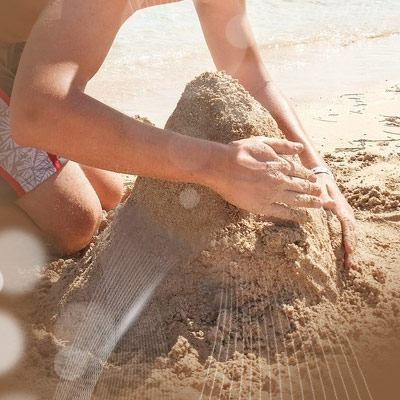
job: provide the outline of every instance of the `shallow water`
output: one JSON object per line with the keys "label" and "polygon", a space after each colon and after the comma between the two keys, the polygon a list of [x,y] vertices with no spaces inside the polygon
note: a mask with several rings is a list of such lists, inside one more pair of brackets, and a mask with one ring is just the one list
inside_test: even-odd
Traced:
{"label": "shallow water", "polygon": [[[400,4],[398,0],[248,0],[249,15],[265,63],[271,74],[288,96],[296,99],[316,96],[328,91],[350,90],[358,86],[400,77],[398,70],[400,47]],[[147,115],[159,125],[163,124],[173,109],[186,83],[199,73],[214,68],[203,37],[192,2],[187,1],[141,10],[126,22],[118,35],[106,61],[98,75],[88,87],[89,93],[126,113]]]}

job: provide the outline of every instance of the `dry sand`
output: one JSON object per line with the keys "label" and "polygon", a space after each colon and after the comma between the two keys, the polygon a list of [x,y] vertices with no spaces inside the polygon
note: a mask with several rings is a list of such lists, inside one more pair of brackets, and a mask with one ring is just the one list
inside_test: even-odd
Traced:
{"label": "dry sand", "polygon": [[[201,398],[242,399],[259,398],[282,399],[397,399],[399,389],[400,269],[400,183],[398,177],[400,157],[394,141],[384,146],[372,146],[353,151],[331,151],[326,157],[347,197],[355,209],[358,222],[361,273],[344,269],[340,224],[330,211],[308,210],[302,220],[290,222],[249,214],[228,204],[210,190],[197,186],[138,178],[126,203],[106,216],[100,233],[81,255],[52,262],[36,292],[19,301],[9,299],[24,320],[30,338],[28,355],[8,381],[9,386],[25,387],[43,399],[58,398],[85,399],[94,387],[92,399],[197,399]],[[280,137],[281,133],[268,113],[235,81],[223,74],[204,74],[188,85],[166,128],[188,135],[224,142],[254,135]],[[135,324],[128,329],[126,322],[134,320]],[[135,319],[141,309],[144,314]]]}

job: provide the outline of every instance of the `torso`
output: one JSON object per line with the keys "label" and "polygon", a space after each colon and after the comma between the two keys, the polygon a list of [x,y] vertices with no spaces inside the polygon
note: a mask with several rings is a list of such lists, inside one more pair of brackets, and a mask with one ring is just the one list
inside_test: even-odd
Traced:
{"label": "torso", "polygon": [[0,0],[0,41],[12,43],[26,41],[27,38],[36,20],[43,9],[48,2],[48,0]]}
{"label": "torso", "polygon": [[[49,1],[50,0],[0,0],[0,42],[14,43],[26,41],[39,15]],[[141,0],[140,3],[136,0],[130,0],[133,12],[139,9],[167,3],[177,2],[183,0]]]}

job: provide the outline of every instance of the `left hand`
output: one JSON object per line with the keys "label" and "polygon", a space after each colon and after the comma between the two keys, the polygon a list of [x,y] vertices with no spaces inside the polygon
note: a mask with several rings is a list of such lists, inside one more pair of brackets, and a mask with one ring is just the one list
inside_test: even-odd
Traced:
{"label": "left hand", "polygon": [[322,189],[321,199],[322,199],[324,208],[332,210],[337,216],[340,221],[342,227],[343,241],[346,254],[345,255],[345,266],[350,269],[351,268],[359,272],[359,267],[355,261],[355,252],[357,244],[356,226],[356,222],[353,210],[337,186],[333,178],[327,174],[321,173],[316,175],[317,177],[317,182],[321,185]]}

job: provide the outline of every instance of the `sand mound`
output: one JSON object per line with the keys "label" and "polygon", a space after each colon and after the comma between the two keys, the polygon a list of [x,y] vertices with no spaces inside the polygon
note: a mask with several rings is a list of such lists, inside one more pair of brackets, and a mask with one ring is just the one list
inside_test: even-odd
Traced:
{"label": "sand mound", "polygon": [[[322,210],[313,210],[306,213],[304,222],[292,223],[281,221],[273,221],[269,218],[253,215],[237,209],[229,204],[212,191],[198,185],[178,184],[139,178],[136,183],[134,195],[129,199],[128,204],[120,213],[121,222],[128,220],[129,208],[133,206],[142,208],[156,226],[160,226],[172,236],[188,244],[193,250],[191,265],[181,265],[182,271],[208,276],[208,280],[215,283],[220,281],[221,271],[228,269],[235,280],[255,284],[270,281],[269,294],[274,297],[302,296],[313,302],[324,296],[334,299],[337,293],[337,268],[341,263],[341,238],[339,224],[335,217]],[[206,73],[188,84],[174,112],[166,123],[166,129],[188,135],[225,143],[251,136],[283,137],[271,115],[241,87],[237,81],[222,73]]]}
{"label": "sand mound", "polygon": [[[348,197],[361,193],[371,184],[366,175],[359,175],[359,162],[368,162],[372,169],[387,168],[377,190],[383,198],[376,209],[359,207],[363,275],[344,270],[340,225],[333,213],[320,210],[307,210],[301,220],[289,222],[251,214],[237,209],[205,187],[138,178],[132,193],[124,204],[104,221],[103,230],[81,257],[55,262],[47,270],[26,317],[33,325],[30,356],[24,363],[27,372],[23,379],[44,399],[83,399],[113,399],[199,399],[201,395],[211,398],[229,399],[258,397],[267,398],[370,398],[356,354],[361,351],[368,360],[367,369],[379,359],[380,351],[388,344],[394,355],[399,348],[395,333],[399,331],[398,242],[399,226],[394,220],[400,209],[390,200],[389,204],[391,220],[386,219],[385,190],[396,196],[398,189],[391,174],[400,162],[396,155],[384,158],[360,153],[353,158],[330,155],[328,159]],[[222,73],[205,73],[189,84],[165,128],[185,134],[226,143],[252,135],[282,136],[270,114],[233,79]]]}
{"label": "sand mound", "polygon": [[[339,272],[342,264],[341,234],[339,223],[333,215],[322,210],[312,210],[307,212],[302,222],[273,221],[266,217],[253,215],[237,209],[226,202],[212,191],[197,185],[179,184],[139,178],[133,194],[118,215],[113,228],[115,236],[117,231],[126,232],[127,221],[131,221],[133,210],[142,209],[156,227],[161,227],[171,236],[188,245],[192,250],[185,260],[170,271],[164,284],[159,288],[155,300],[159,305],[164,321],[168,345],[172,346],[178,334],[184,334],[201,349],[201,354],[208,355],[212,347],[215,335],[235,337],[238,329],[254,330],[250,320],[262,315],[268,308],[282,334],[292,329],[286,318],[278,324],[281,304],[303,298],[307,304],[315,304],[324,297],[332,301],[336,299],[340,286]],[[257,102],[232,78],[222,73],[214,74],[207,73],[188,84],[174,112],[166,124],[166,128],[180,133],[226,143],[253,135],[264,135],[270,137],[283,137],[268,111]],[[223,307],[225,321],[235,319],[235,310],[243,308],[250,300],[252,304],[249,316],[234,320],[228,334],[219,331],[214,325]],[[253,340],[259,341],[264,349],[273,335],[253,333]],[[243,338],[244,350],[249,350],[250,344]],[[208,332],[205,337],[197,337],[196,332]],[[221,300],[221,287],[228,294]],[[177,309],[182,316],[177,322]]]}
{"label": "sand mound", "polygon": [[[75,281],[61,280],[52,288],[46,308],[54,316],[54,329],[60,337],[73,343],[72,354],[83,349],[104,362],[119,339],[117,330],[138,314],[137,303],[143,306],[152,294],[152,302],[137,326],[129,331],[119,345],[119,350],[133,349],[140,352],[152,326],[162,327],[163,337],[141,358],[150,361],[163,354],[175,344],[178,336],[183,335],[197,348],[202,361],[211,353],[216,336],[226,343],[234,340],[243,353],[251,351],[256,342],[263,356],[269,348],[271,355],[283,350],[283,344],[276,341],[276,334],[283,335],[295,330],[282,307],[301,299],[306,305],[316,304],[323,299],[335,302],[341,287],[339,272],[342,264],[341,235],[338,221],[333,215],[322,210],[306,211],[301,222],[278,221],[238,210],[209,189],[199,186],[138,178],[133,192],[124,206],[120,208],[110,226],[99,239],[90,256],[79,264]],[[252,135],[283,137],[271,115],[243,89],[237,81],[222,73],[205,73],[188,85],[165,128],[184,134],[225,143]],[[267,330],[261,332],[252,321],[265,317],[266,309],[270,315]],[[83,327],[76,333],[72,328],[78,323]],[[231,347],[226,356],[232,357],[236,349]],[[80,363],[94,364],[89,359]],[[113,334],[117,335],[115,340],[108,338]]]}
{"label": "sand mound", "polygon": [[[355,179],[346,178],[345,168],[341,167],[341,189],[354,209],[362,211],[370,211],[375,214],[384,213],[390,213],[398,211],[400,204],[400,191],[398,185],[398,168],[397,157],[392,153],[385,155],[383,151],[373,153],[362,151],[349,157],[349,162],[358,167],[358,171]],[[331,155],[326,159],[338,162],[344,157],[336,157]],[[379,161],[379,168],[375,167]]]}

